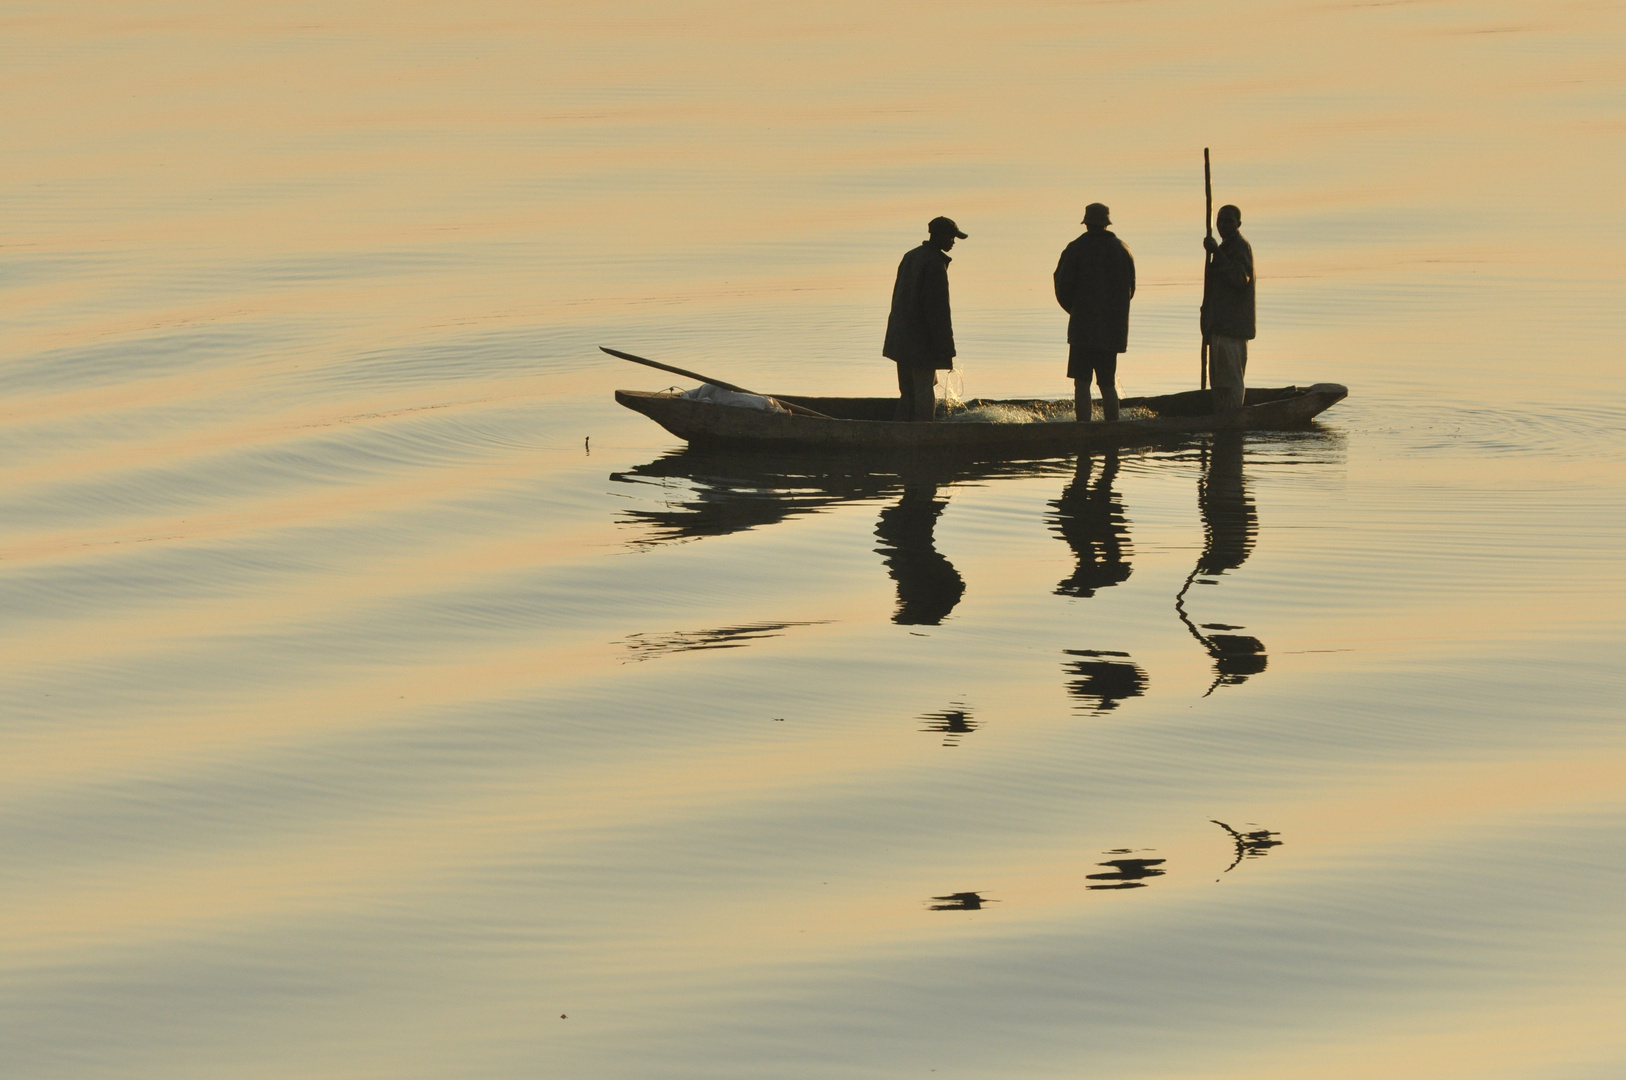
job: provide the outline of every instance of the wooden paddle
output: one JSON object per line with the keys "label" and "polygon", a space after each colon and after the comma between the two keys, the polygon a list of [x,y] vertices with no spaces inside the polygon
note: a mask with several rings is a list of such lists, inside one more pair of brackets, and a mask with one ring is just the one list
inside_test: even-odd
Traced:
{"label": "wooden paddle", "polygon": [[662,370],[735,392],[767,397],[793,414],[823,419],[836,419],[817,411],[800,405],[759,394],[734,384],[671,365],[662,363],[607,347],[600,346],[601,351],[616,357],[653,368]]}
{"label": "wooden paddle", "polygon": [[[1204,147],[1205,196],[1206,200],[1205,223],[1208,238],[1212,239],[1213,234],[1212,221],[1212,193],[1209,148]],[[1207,389],[1209,349],[1206,334],[1204,332],[1200,349],[1200,389]],[[1213,256],[1205,250],[1204,298],[1206,302],[1207,271]]]}

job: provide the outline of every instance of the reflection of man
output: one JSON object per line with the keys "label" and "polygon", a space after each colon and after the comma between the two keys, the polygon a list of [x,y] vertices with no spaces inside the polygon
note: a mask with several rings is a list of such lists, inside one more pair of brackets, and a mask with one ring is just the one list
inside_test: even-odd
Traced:
{"label": "reflection of man", "polygon": [[1198,629],[1184,610],[1184,596],[1198,575],[1218,575],[1239,568],[1251,554],[1257,534],[1257,516],[1243,477],[1243,434],[1235,431],[1215,433],[1211,455],[1198,489],[1199,508],[1204,528],[1204,548],[1176,601],[1177,614],[1214,661],[1215,679],[1208,693],[1222,685],[1236,685],[1265,670],[1268,660],[1263,642],[1250,635],[1220,632],[1243,629],[1239,626],[1209,622]]}
{"label": "reflection of man", "polygon": [[1243,435],[1239,431],[1215,432],[1206,471],[1199,483],[1198,493],[1199,509],[1204,527],[1204,547],[1197,565],[1198,573],[1217,574],[1238,568],[1247,560],[1256,541],[1257,516],[1253,502],[1247,491],[1243,474]]}
{"label": "reflection of man", "polygon": [[1239,234],[1240,211],[1235,205],[1225,205],[1215,217],[1222,243],[1205,236],[1203,243],[1211,256],[1205,273],[1204,296],[1201,312],[1201,328],[1209,347],[1209,363],[1215,414],[1235,413],[1243,407],[1247,342],[1255,337],[1255,272],[1251,245]]}
{"label": "reflection of man", "polygon": [[1052,527],[1073,549],[1078,563],[1073,575],[1056,587],[1055,594],[1088,598],[1098,589],[1118,584],[1130,576],[1131,568],[1125,557],[1128,546],[1128,528],[1123,507],[1112,487],[1119,469],[1116,452],[1108,451],[1104,457],[1102,473],[1095,484],[1091,485],[1092,459],[1089,454],[1080,454],[1073,479],[1052,506],[1055,512],[1050,520]]}
{"label": "reflection of man", "polygon": [[884,556],[889,575],[896,583],[897,607],[892,622],[903,625],[936,625],[952,611],[966,590],[963,580],[949,560],[935,550],[933,535],[935,523],[947,503],[936,499],[936,483],[927,482],[906,482],[904,494],[897,504],[882,511],[875,533],[885,544],[878,552]]}
{"label": "reflection of man", "polygon": [[898,269],[882,355],[896,361],[900,399],[896,420],[931,421],[934,405],[933,385],[936,371],[952,369],[956,352],[951,321],[947,269],[955,239],[967,237],[950,218],[936,217],[928,224],[929,238],[904,256]]}
{"label": "reflection of man", "polygon": [[1076,420],[1091,420],[1090,389],[1092,374],[1101,389],[1104,420],[1119,419],[1119,402],[1115,380],[1118,353],[1126,351],[1130,302],[1136,288],[1134,259],[1128,249],[1106,226],[1111,223],[1107,206],[1093,202],[1085,210],[1086,232],[1065,248],[1053,276],[1056,299],[1070,315],[1068,333],[1070,347],[1068,375],[1075,383]]}

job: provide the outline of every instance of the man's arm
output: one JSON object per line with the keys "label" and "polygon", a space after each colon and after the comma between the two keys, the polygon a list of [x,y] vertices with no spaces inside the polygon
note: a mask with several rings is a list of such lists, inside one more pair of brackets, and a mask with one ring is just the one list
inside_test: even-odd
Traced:
{"label": "man's arm", "polygon": [[1053,276],[1055,294],[1058,304],[1071,315],[1073,300],[1077,293],[1078,273],[1076,260],[1069,257],[1074,249],[1070,246],[1063,251]]}
{"label": "man's arm", "polygon": [[1127,246],[1123,244],[1122,248],[1125,266],[1125,276],[1127,288],[1127,298],[1132,299],[1136,290],[1136,271],[1133,257]]}
{"label": "man's arm", "polygon": [[947,270],[947,266],[938,260],[934,260],[935,265],[927,264],[920,282],[920,304],[928,335],[934,348],[939,352],[945,352],[952,357],[955,352],[952,328]]}

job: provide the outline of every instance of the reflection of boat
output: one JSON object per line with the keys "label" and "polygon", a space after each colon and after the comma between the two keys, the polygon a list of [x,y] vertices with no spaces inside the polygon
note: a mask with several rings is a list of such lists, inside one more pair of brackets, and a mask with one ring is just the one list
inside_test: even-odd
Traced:
{"label": "reflection of boat", "polygon": [[[901,498],[911,489],[998,478],[1072,474],[1074,465],[1065,460],[1020,461],[922,460],[912,457],[769,454],[689,447],[609,477],[616,483],[651,486],[660,491],[659,509],[629,508],[621,519],[624,524],[644,526],[643,535],[634,542],[642,545],[727,535],[830,509],[843,503]],[[890,543],[885,520],[876,531]]]}
{"label": "reflection of boat", "polygon": [[1198,501],[1204,527],[1204,549],[1176,598],[1176,614],[1214,660],[1215,678],[1207,693],[1211,694],[1219,685],[1236,685],[1266,669],[1268,661],[1264,644],[1254,636],[1217,632],[1243,629],[1229,624],[1208,623],[1199,628],[1185,611],[1185,596],[1200,574],[1211,579],[1242,566],[1252,552],[1258,528],[1257,516],[1243,478],[1243,436],[1238,432],[1217,433],[1199,486]]}
{"label": "reflection of boat", "polygon": [[[1160,396],[1123,399],[1123,411],[1143,418],[1081,424],[1068,420],[1038,420],[1022,423],[956,422],[911,423],[894,421],[895,398],[851,398],[774,395],[778,400],[826,414],[814,416],[737,407],[688,398],[674,392],[616,391],[616,401],[653,419],[670,432],[695,444],[749,443],[850,450],[929,450],[1034,455],[1070,453],[1082,446],[1125,445],[1177,435],[1229,429],[1282,430],[1300,427],[1347,395],[1346,386],[1322,382],[1308,387],[1247,388],[1245,407],[1232,418],[1212,414],[1211,391],[1200,390]],[[1039,399],[1004,401],[974,399],[964,403],[969,410],[989,409],[1041,416],[1055,416],[1065,403]]]}

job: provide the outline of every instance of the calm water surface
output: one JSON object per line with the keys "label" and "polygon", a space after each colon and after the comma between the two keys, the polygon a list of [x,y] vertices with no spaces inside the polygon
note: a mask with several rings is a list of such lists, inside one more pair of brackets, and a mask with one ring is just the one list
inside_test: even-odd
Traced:
{"label": "calm water surface", "polygon": [[[0,187],[0,1056],[10,1077],[1614,1077],[1626,1072],[1626,678],[1620,537],[1626,529],[1626,201],[1626,10],[1609,3],[1171,3],[769,7],[731,3],[208,5],[20,2],[0,6],[5,170]],[[690,451],[610,396],[671,381],[596,353],[608,343],[773,392],[887,394],[893,375],[878,353],[895,262],[940,212],[967,229],[950,272],[967,394],[1065,395],[1064,323],[1048,278],[1087,201],[1107,202],[1141,269],[1122,390],[1156,394],[1196,383],[1202,146],[1214,147],[1216,198],[1240,204],[1262,275],[1254,383],[1347,382],[1352,394],[1312,430],[1040,461],[853,464]]]}

